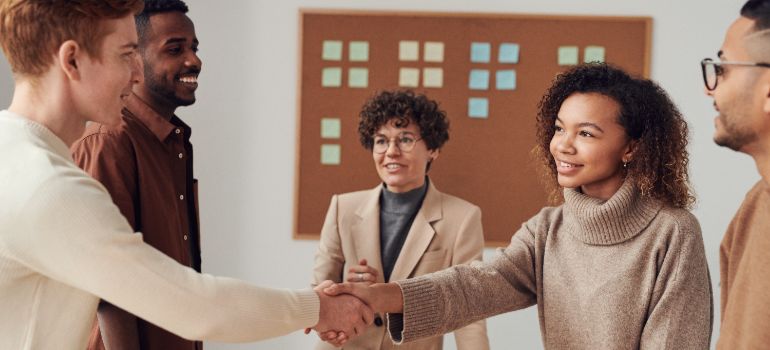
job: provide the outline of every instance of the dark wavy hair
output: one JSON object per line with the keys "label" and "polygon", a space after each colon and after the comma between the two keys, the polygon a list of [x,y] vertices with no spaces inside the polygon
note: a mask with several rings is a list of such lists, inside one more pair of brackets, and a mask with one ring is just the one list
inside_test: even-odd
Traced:
{"label": "dark wavy hair", "polygon": [[757,31],[770,28],[770,0],[748,0],[742,7],[740,11],[740,16],[746,17],[755,21],[754,29]]}
{"label": "dark wavy hair", "polygon": [[145,41],[149,24],[149,18],[155,14],[171,12],[179,12],[185,14],[189,11],[188,7],[184,1],[180,0],[147,0],[143,2],[145,3],[143,11],[135,16],[135,22],[140,44]]}
{"label": "dark wavy hair", "polygon": [[558,75],[538,105],[539,110],[537,118],[537,145],[533,153],[542,160],[548,182],[556,195],[558,187],[556,165],[550,150],[550,143],[555,131],[555,120],[563,102],[570,96],[576,93],[597,93],[611,98],[618,103],[620,110],[617,120],[632,140],[636,140],[633,157],[626,167],[626,176],[635,183],[643,196],[659,200],[671,206],[681,208],[690,208],[695,201],[689,184],[688,167],[688,127],[680,112],[663,89],[653,82],[647,79],[633,77],[616,67],[602,63],[594,63],[577,66]]}
{"label": "dark wavy hair", "polygon": [[409,90],[398,90],[396,91],[381,91],[367,101],[360,112],[358,131],[361,144],[368,150],[373,150],[373,137],[380,128],[392,120],[396,119],[395,125],[400,128],[405,128],[413,121],[420,127],[420,136],[429,150],[440,149],[449,139],[449,124],[445,111],[441,110],[437,102],[428,98],[422,94],[417,94]]}

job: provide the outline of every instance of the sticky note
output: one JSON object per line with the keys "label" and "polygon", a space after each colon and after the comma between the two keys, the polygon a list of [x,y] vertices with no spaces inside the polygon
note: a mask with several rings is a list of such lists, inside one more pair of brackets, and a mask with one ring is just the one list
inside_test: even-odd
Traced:
{"label": "sticky note", "polygon": [[342,73],[341,68],[337,67],[328,67],[322,69],[322,87],[341,87],[341,77]]}
{"label": "sticky note", "polygon": [[349,60],[355,62],[359,62],[368,61],[369,57],[369,43],[366,41],[351,41],[349,44]]}
{"label": "sticky note", "polygon": [[321,164],[328,165],[339,165],[341,162],[341,146],[336,144],[321,144]]}
{"label": "sticky note", "polygon": [[574,65],[578,64],[578,46],[560,46],[558,49],[558,65]]}
{"label": "sticky note", "polygon": [[339,118],[321,118],[321,137],[325,139],[339,139],[341,135],[341,123]]}
{"label": "sticky note", "polygon": [[366,88],[368,85],[368,68],[350,68],[348,72],[348,86],[352,88]]}
{"label": "sticky note", "polygon": [[491,47],[490,43],[486,42],[473,42],[471,45],[471,62],[480,63],[486,63],[490,62],[491,51]]}
{"label": "sticky note", "polygon": [[399,41],[399,61],[419,61],[419,41]]}
{"label": "sticky note", "polygon": [[342,57],[342,41],[328,40],[323,41],[322,59],[325,60],[336,61],[340,61]]}
{"label": "sticky note", "polygon": [[469,98],[468,111],[469,117],[474,118],[479,118],[486,119],[488,116],[488,100],[485,98]]}
{"label": "sticky note", "polygon": [[605,62],[605,48],[601,46],[586,46],[584,50],[584,63],[595,62]]}
{"label": "sticky note", "polygon": [[499,48],[498,59],[499,63],[518,63],[519,59],[519,45],[515,43],[502,43]]}
{"label": "sticky note", "polygon": [[424,47],[424,62],[444,62],[444,42],[425,42]]}
{"label": "sticky note", "polygon": [[419,80],[420,70],[416,68],[400,68],[399,73],[399,87],[419,87]]}
{"label": "sticky note", "polygon": [[423,68],[423,86],[427,88],[439,88],[443,87],[443,68]]}
{"label": "sticky note", "polygon": [[516,74],[515,70],[500,70],[496,72],[496,86],[497,90],[515,90],[516,86]]}
{"label": "sticky note", "polygon": [[469,84],[469,88],[472,90],[487,90],[489,87],[489,71],[481,69],[474,69],[470,71]]}

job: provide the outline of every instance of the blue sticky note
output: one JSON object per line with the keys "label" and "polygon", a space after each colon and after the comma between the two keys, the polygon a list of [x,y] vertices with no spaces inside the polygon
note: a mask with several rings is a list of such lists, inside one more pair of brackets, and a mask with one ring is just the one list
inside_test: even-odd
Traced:
{"label": "blue sticky note", "polygon": [[366,88],[368,85],[368,68],[350,68],[348,72],[348,86],[352,88]]}
{"label": "blue sticky note", "polygon": [[341,146],[337,144],[321,144],[321,164],[326,165],[339,165],[341,162]]}
{"label": "blue sticky note", "polygon": [[330,40],[324,40],[322,47],[322,60],[340,61],[342,57],[342,41]]}
{"label": "blue sticky note", "polygon": [[328,67],[322,69],[322,87],[341,87],[341,77],[342,73],[341,68],[337,67]]}
{"label": "blue sticky note", "polygon": [[500,45],[498,57],[498,61],[501,63],[518,63],[519,59],[519,45],[515,43],[504,43]]}
{"label": "blue sticky note", "polygon": [[488,116],[488,100],[485,98],[469,98],[468,111],[469,117],[473,118],[477,118],[486,119]]}
{"label": "blue sticky note", "polygon": [[486,63],[490,62],[491,51],[491,47],[490,43],[486,42],[473,42],[471,45],[471,62],[480,63]]}
{"label": "blue sticky note", "polygon": [[516,86],[516,70],[500,70],[496,72],[496,86],[497,90],[515,90]]}
{"label": "blue sticky note", "polygon": [[558,49],[558,63],[560,66],[567,65],[578,65],[578,46],[560,46]]}
{"label": "blue sticky note", "polygon": [[472,90],[487,90],[489,87],[489,71],[481,69],[474,69],[470,71],[469,84],[469,88]]}

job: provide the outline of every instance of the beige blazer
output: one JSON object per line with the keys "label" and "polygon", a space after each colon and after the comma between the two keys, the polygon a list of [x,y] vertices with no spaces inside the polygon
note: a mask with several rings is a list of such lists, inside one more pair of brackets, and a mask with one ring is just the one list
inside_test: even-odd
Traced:
{"label": "beige blazer", "polygon": [[[406,279],[444,269],[453,265],[467,263],[474,260],[481,260],[483,248],[483,233],[480,208],[459,198],[439,192],[431,181],[423,202],[414,220],[391,275],[391,281]],[[347,280],[347,270],[361,259],[366,258],[369,264],[379,271],[378,282],[384,282],[380,250],[380,210],[379,201],[382,185],[372,189],[333,196],[321,233],[320,244],[315,260],[313,285],[325,280],[342,281]],[[372,325],[362,334],[345,345],[343,349],[392,349],[405,350],[418,349],[422,350],[443,349],[443,336],[425,339],[395,347],[386,331],[387,324],[380,326]],[[481,320],[453,332],[459,350],[484,350],[489,348],[485,321]],[[328,343],[319,343],[316,349],[334,349]],[[383,323],[387,319],[382,315]]]}

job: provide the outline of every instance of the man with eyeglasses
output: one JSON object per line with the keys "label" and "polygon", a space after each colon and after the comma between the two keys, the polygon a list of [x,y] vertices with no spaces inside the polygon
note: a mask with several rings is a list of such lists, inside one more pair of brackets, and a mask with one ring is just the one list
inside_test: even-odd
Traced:
{"label": "man with eyeglasses", "polygon": [[701,62],[707,94],[714,99],[714,105],[719,114],[715,120],[714,141],[719,145],[750,155],[755,161],[762,178],[750,191],[729,226],[721,244],[720,253],[721,309],[721,328],[717,349],[755,349],[766,348],[770,343],[770,249],[770,140],[770,68],[770,23],[770,0],[749,0],[741,9],[740,16],[729,28],[718,56],[720,61],[705,59]]}

